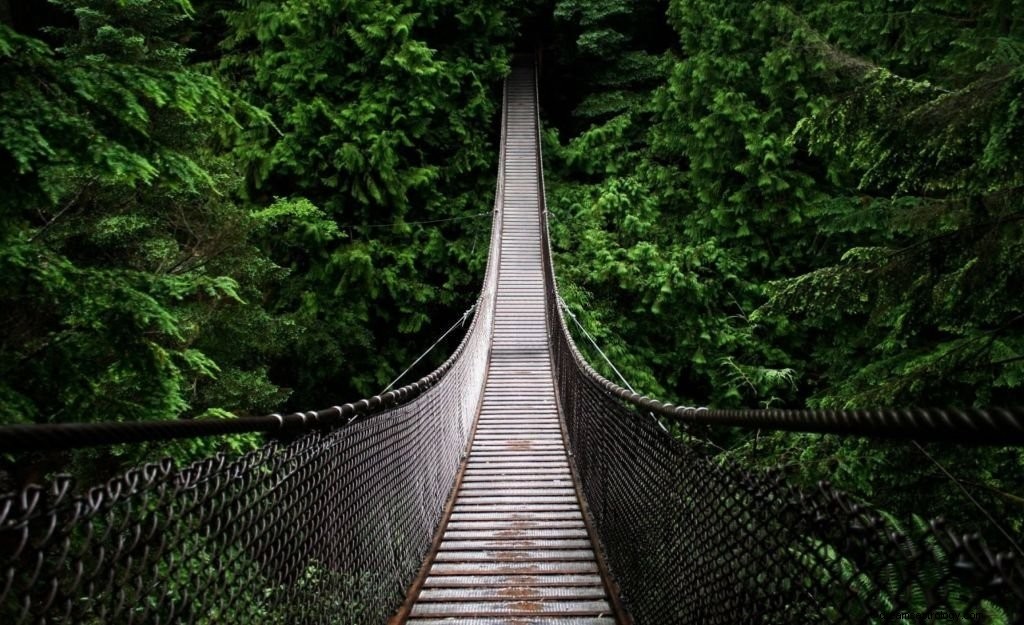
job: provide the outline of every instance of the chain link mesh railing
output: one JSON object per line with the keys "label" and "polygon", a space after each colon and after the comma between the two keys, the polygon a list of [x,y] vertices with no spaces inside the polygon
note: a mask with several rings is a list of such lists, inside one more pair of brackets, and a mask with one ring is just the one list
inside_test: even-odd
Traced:
{"label": "chain link mesh railing", "polygon": [[[542,246],[545,252],[548,320],[557,392],[575,468],[612,575],[625,605],[637,625],[699,625],[856,623],[916,625],[923,622],[1024,623],[1024,566],[1009,553],[993,553],[978,536],[960,534],[938,521],[900,523],[824,484],[809,490],[789,485],[780,473],[750,470],[705,451],[705,445],[684,443],[665,430],[658,417],[683,425],[722,425],[1011,444],[1024,442],[1024,413],[1018,409],[813,411],[803,410],[710,410],[666,405],[617,386],[591,368],[575,346],[564,318],[552,263],[549,239]],[[547,212],[542,203],[545,235]]]}
{"label": "chain link mesh railing", "polygon": [[686,445],[667,433],[653,416],[624,403],[579,362],[565,336],[556,339],[555,361],[560,399],[577,472],[614,578],[620,586],[623,599],[638,624],[833,623],[914,623],[929,622],[1024,623],[1024,568],[1008,553],[992,553],[977,536],[960,534],[940,522],[911,520],[904,524],[861,505],[827,485],[804,491],[787,483],[781,473],[746,470],[733,462],[717,460],[698,445]]}
{"label": "chain link mesh railing", "polygon": [[471,326],[448,362],[422,380],[378,397],[317,412],[220,421],[7,428],[6,451],[19,442],[27,448],[68,447],[246,431],[280,431],[290,436],[233,459],[222,455],[179,468],[170,459],[132,469],[102,485],[81,491],[69,476],[0,497],[0,622],[5,625],[70,623],[95,625],[148,624],[333,624],[382,623],[395,611],[427,553],[455,479],[479,404],[491,340],[500,240],[503,185],[499,162],[492,240],[485,278]]}

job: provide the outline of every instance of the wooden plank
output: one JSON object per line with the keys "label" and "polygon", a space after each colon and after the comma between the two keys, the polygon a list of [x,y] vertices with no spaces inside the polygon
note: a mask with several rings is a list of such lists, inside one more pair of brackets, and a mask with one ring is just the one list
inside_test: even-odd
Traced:
{"label": "wooden plank", "polygon": [[479,588],[435,588],[425,589],[420,596],[421,601],[488,601],[515,599],[547,600],[556,599],[564,600],[603,599],[605,595],[600,582],[595,586],[548,586],[544,587],[512,585],[504,588],[485,587]]}
{"label": "wooden plank", "polygon": [[519,586],[536,587],[555,586],[559,587],[576,586],[597,586],[602,584],[600,576],[592,574],[548,574],[546,575],[481,575],[477,576],[465,575],[435,576],[428,581],[427,586],[436,588],[467,587],[472,588],[502,586],[514,587]]}
{"label": "wooden plank", "polygon": [[412,612],[412,616],[439,616],[462,615],[487,616],[510,616],[548,614],[571,615],[607,615],[610,611],[610,606],[607,601],[601,600],[579,601],[548,601],[515,600],[511,601],[494,601],[435,603],[429,602],[417,603]]}
{"label": "wooden plank", "polygon": [[[549,617],[527,616],[518,616],[511,622],[515,625],[615,625],[615,620],[610,617],[567,617],[555,616]],[[425,618],[413,619],[409,621],[410,625],[510,625],[510,621],[506,618],[470,617],[448,617],[440,619]]]}

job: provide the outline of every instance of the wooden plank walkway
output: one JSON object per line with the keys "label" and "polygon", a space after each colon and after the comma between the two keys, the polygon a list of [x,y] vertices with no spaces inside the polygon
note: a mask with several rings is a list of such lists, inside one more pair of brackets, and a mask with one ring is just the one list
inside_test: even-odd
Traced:
{"label": "wooden plank walkway", "polygon": [[536,118],[533,68],[515,68],[507,84],[507,117],[502,234],[493,344],[480,416],[452,511],[407,623],[414,625],[615,625],[611,606],[573,483],[557,410],[547,334],[539,207]]}

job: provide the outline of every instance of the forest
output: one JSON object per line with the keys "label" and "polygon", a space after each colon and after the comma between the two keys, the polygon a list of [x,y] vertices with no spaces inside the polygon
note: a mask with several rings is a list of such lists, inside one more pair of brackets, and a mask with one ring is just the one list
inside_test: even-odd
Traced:
{"label": "forest", "polygon": [[[1024,1],[902,0],[359,0],[0,0],[0,424],[230,418],[327,406],[379,393],[473,303],[486,264],[504,79],[515,52],[539,55],[548,201],[560,289],[570,310],[636,390],[679,404],[762,407],[982,406],[1024,403]],[[723,459],[781,469],[805,484],[824,479],[895,514],[951,517],[1004,542],[1024,531],[1024,456],[1019,448],[959,449],[820,435],[736,430],[712,433]],[[1,491],[72,463],[103,476],[151,452],[120,446],[68,456],[0,457]],[[257,436],[177,443],[179,458],[253,447]],[[426,372],[450,354],[455,336],[419,365]],[[613,378],[600,356],[579,339],[594,367]]]}

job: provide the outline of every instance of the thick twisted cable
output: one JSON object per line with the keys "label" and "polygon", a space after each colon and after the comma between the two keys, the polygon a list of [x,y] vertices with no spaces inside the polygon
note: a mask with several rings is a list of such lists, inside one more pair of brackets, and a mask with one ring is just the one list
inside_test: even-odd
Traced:
{"label": "thick twisted cable", "polygon": [[994,445],[1024,445],[1024,407],[990,407],[986,408],[932,407],[879,408],[843,410],[833,409],[722,409],[688,406],[678,406],[630,391],[606,379],[583,361],[574,344],[570,343],[581,369],[593,383],[627,403],[674,422],[688,424],[850,435]]}
{"label": "thick twisted cable", "polygon": [[374,415],[391,407],[411,401],[428,389],[451,367],[448,363],[419,381],[396,390],[356,402],[314,411],[225,419],[187,419],[163,421],[75,423],[53,424],[28,424],[0,426],[0,453],[65,450],[108,445],[141,443],[245,433],[293,433],[322,428],[329,428],[347,424],[351,419]]}

